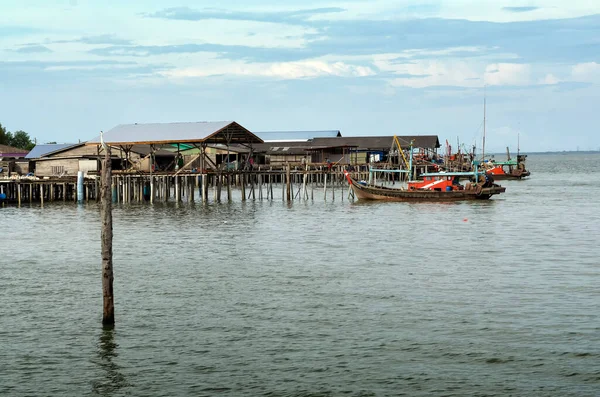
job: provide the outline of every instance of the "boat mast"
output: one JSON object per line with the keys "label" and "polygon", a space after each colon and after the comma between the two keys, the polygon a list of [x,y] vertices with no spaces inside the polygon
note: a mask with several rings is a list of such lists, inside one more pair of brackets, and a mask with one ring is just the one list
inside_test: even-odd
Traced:
{"label": "boat mast", "polygon": [[517,154],[517,160],[518,160],[520,152],[520,134],[518,131],[518,139]]}
{"label": "boat mast", "polygon": [[484,105],[483,126],[483,130],[482,149],[482,163],[484,163],[485,159],[485,148],[486,128],[486,100],[485,85],[484,87]]}

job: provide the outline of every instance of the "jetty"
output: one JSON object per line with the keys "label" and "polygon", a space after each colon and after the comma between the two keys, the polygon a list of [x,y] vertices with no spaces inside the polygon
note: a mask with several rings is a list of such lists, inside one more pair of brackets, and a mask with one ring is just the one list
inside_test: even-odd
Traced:
{"label": "jetty", "polygon": [[[348,196],[351,192],[343,174],[347,171],[355,180],[366,180],[375,177],[393,184],[402,176],[385,170],[410,167],[406,160],[409,151],[417,150],[415,163],[410,165],[412,175],[435,170],[436,150],[440,147],[438,136],[384,136],[342,137],[340,131],[265,132],[256,135],[235,121],[217,122],[165,123],[120,125],[103,134],[104,141],[111,149],[111,201],[118,203],[215,201],[248,200],[303,200],[314,199],[316,189],[322,190],[325,199]],[[99,137],[75,144],[39,145],[23,158],[17,158],[5,163],[5,172],[0,174],[0,201],[20,205],[25,203],[63,201],[85,202],[100,200],[100,178],[103,149]]]}

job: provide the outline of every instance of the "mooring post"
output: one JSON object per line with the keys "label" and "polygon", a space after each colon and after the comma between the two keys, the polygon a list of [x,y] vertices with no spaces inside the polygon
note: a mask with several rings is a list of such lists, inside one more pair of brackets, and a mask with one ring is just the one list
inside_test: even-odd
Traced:
{"label": "mooring post", "polygon": [[114,313],[113,280],[112,256],[113,252],[112,247],[113,234],[112,219],[111,168],[111,150],[108,145],[104,144],[105,155],[102,166],[101,181],[102,196],[101,203],[101,245],[102,267],[103,310],[103,317],[102,321],[103,325],[115,325]]}

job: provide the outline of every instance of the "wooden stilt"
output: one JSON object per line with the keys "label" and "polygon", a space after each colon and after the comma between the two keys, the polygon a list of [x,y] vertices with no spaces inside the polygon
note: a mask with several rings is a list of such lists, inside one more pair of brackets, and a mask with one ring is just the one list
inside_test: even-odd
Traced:
{"label": "wooden stilt", "polygon": [[198,176],[194,175],[192,180],[189,181],[189,189],[188,187],[189,193],[189,202],[194,202],[195,189],[195,185],[197,185],[197,177]]}
{"label": "wooden stilt", "polygon": [[243,172],[240,176],[240,185],[241,189],[242,201],[245,201],[246,199],[246,195],[245,197],[246,192],[245,188],[246,178],[244,173]]}
{"label": "wooden stilt", "polygon": [[226,176],[227,192],[227,197],[229,202],[232,201],[232,195],[230,179],[230,175],[228,172]]}

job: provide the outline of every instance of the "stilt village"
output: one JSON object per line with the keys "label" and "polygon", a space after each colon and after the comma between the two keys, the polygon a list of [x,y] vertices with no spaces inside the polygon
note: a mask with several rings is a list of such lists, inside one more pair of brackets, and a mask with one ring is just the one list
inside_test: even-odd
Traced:
{"label": "stilt village", "polygon": [[[87,141],[74,144],[38,144],[30,151],[0,145],[0,194],[4,203],[22,204],[35,202],[100,200],[100,174],[105,143],[110,148],[112,201],[126,203],[136,202],[229,201],[236,197],[246,200],[313,200],[315,188],[321,189],[327,199],[353,197],[353,193],[346,179],[368,180],[372,183],[374,178],[389,183],[416,178],[420,175],[443,170],[453,172],[472,172],[474,153],[460,147],[453,150],[447,143],[444,153],[438,153],[441,146],[437,135],[395,136],[360,136],[344,137],[339,130],[317,131],[284,131],[252,132],[235,121],[217,122],[191,122],[120,125]],[[511,159],[507,150],[508,161],[503,163],[513,170],[524,169],[524,156],[517,154],[517,161]]]}

